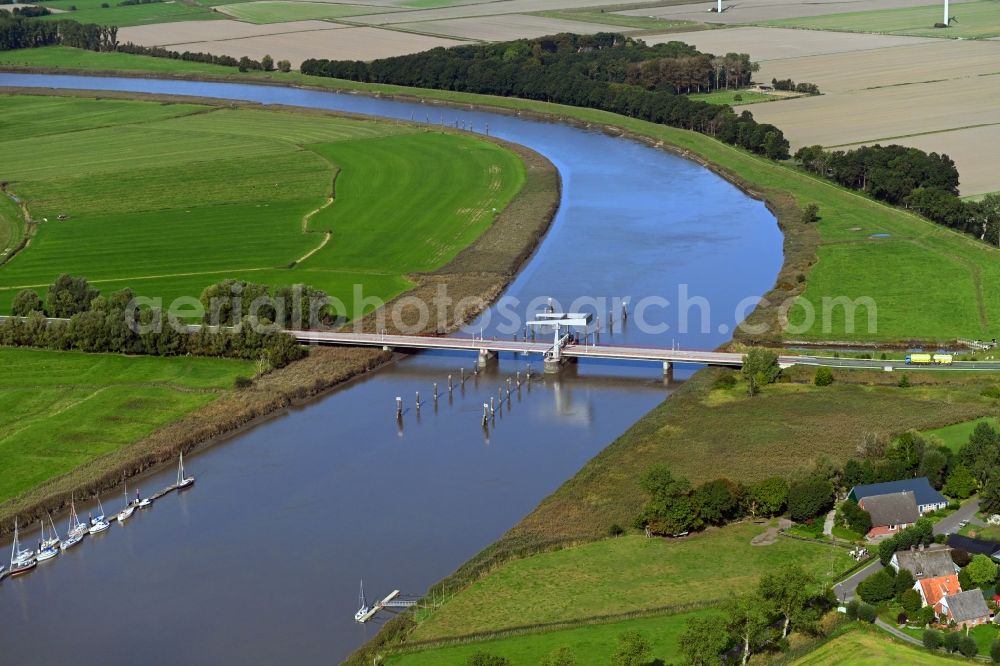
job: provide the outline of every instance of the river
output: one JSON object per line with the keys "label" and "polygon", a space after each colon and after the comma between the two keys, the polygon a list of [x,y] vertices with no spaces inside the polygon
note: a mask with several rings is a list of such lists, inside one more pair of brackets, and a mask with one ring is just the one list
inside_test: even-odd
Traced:
{"label": "river", "polygon": [[[426,353],[390,366],[185,460],[198,482],[188,491],[163,497],[152,508],[65,553],[26,576],[0,582],[0,663],[187,663],[329,663],[343,658],[378,630],[353,621],[361,578],[370,600],[397,588],[415,597],[502,534],[671,391],[658,365],[582,361],[558,376],[541,375],[512,394],[488,432],[479,426],[483,407],[510,375],[527,370],[528,358],[506,357],[447,396],[446,375],[473,368],[474,357],[453,353]],[[254,85],[0,73],[0,85],[115,90],[200,96],[340,110],[384,117],[461,124],[534,149],[556,164],[563,181],[562,202],[549,234],[505,294],[523,301],[550,296],[566,307],[579,297],[629,297],[633,308],[657,295],[676,305],[681,288],[712,306],[707,328],[696,305],[688,332],[679,331],[680,312],[658,300],[648,309],[650,324],[669,324],[665,332],[631,320],[602,331],[602,342],[711,349],[729,338],[745,301],[770,289],[782,261],[780,231],[765,206],[699,165],[639,143],[580,128],[512,116],[362,96]],[[137,481],[146,495],[172,482],[174,470],[166,469]],[[406,409],[400,426],[394,416],[395,395],[404,397]],[[121,496],[103,498],[109,515],[121,506]],[[672,380],[680,381],[698,368],[678,366]],[[444,393],[436,406],[430,398],[434,381]],[[412,402],[417,390],[426,402],[418,413]],[[496,323],[474,324],[493,335]],[[33,544],[35,530],[22,536]]]}

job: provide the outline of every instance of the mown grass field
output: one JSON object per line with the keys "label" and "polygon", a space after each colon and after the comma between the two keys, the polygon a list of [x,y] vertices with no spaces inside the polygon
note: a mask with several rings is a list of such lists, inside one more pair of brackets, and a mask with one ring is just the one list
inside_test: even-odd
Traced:
{"label": "mown grass field", "polygon": [[273,0],[256,1],[217,5],[218,10],[238,20],[261,24],[317,19],[331,19],[377,13],[382,10],[378,7],[343,4],[333,4],[322,2],[309,2]]}
{"label": "mown grass field", "polygon": [[391,666],[464,666],[471,655],[480,652],[506,657],[513,666],[536,666],[541,658],[564,646],[568,648],[578,666],[606,666],[617,645],[618,638],[624,631],[638,631],[649,640],[654,657],[668,664],[679,652],[679,639],[690,619],[718,612],[713,610],[704,610],[684,613],[640,618],[602,624],[592,624],[570,629],[533,633],[505,638],[411,652],[387,657],[384,663]]}
{"label": "mown grass field", "polygon": [[[44,18],[49,20],[70,19],[84,24],[115,25],[120,27],[161,23],[177,21],[210,20],[226,18],[224,16],[210,11],[203,7],[178,0],[123,6],[118,6],[119,0],[47,0],[38,4],[53,9],[63,10],[64,13],[54,13]],[[110,6],[105,8],[101,6],[105,2]]]}
{"label": "mown grass field", "polygon": [[19,242],[24,231],[24,221],[19,206],[6,194],[0,193],[0,260]]}
{"label": "mown grass field", "polygon": [[876,629],[860,630],[850,631],[826,643],[804,657],[792,662],[796,666],[832,666],[846,664],[853,666],[894,666],[898,664],[905,664],[913,666],[953,666],[960,663],[969,664],[969,660],[932,653],[923,649],[896,641]]}
{"label": "mown grass field", "polygon": [[6,310],[17,291],[26,287],[41,291],[62,272],[83,276],[105,292],[129,285],[142,295],[170,300],[182,296],[198,297],[203,287],[226,278],[241,278],[275,286],[306,282],[343,300],[350,315],[353,285],[364,284],[364,294],[386,299],[409,288],[408,274],[439,268],[492,224],[492,208],[503,209],[524,182],[524,168],[516,155],[493,144],[454,134],[417,131],[403,124],[366,122],[320,115],[160,103],[56,97],[0,97],[0,108],[14,128],[0,142],[5,158],[0,175],[28,205],[39,226],[32,244],[0,269],[0,309]]}
{"label": "mown grass field", "polygon": [[[777,333],[787,339],[876,341],[947,340],[962,337],[990,339],[1000,322],[1000,292],[988,286],[1000,283],[1000,251],[899,209],[894,209],[783,164],[767,161],[702,135],[600,111],[510,98],[352,82],[300,75],[254,74],[243,76],[231,71],[225,77],[240,80],[262,80],[312,85],[332,89],[380,92],[466,103],[478,103],[595,123],[605,123],[668,143],[723,167],[765,196],[780,198],[787,192],[800,207],[813,202],[820,206],[818,262],[811,268],[803,298],[813,306],[818,318],[806,328],[804,311],[794,307],[790,313],[795,332]],[[823,298],[871,298],[877,303],[876,326],[869,331],[865,309],[857,311],[863,325],[850,327],[843,307],[829,308],[829,316],[823,317]],[[38,53],[15,51],[0,59],[45,63],[39,66],[74,68],[93,66],[76,63],[70,50],[35,49]],[[116,58],[114,67],[132,71],[163,71],[163,61],[145,57]],[[805,277],[806,265],[803,257],[789,266],[791,286],[798,270]],[[902,277],[919,274],[935,274],[933,282]],[[203,70],[205,76],[219,76],[218,70]],[[870,238],[877,233],[890,234],[883,238]]]}
{"label": "mown grass field", "polygon": [[750,540],[765,531],[765,526],[746,523],[713,529],[678,540],[650,539],[635,534],[545,553],[507,563],[459,592],[428,613],[411,635],[412,640],[431,640],[543,623],[579,620],[591,617],[688,604],[717,602],[754,585],[763,572],[795,562],[827,581],[847,570],[854,563],[845,549],[785,538],[766,546],[752,546]]}
{"label": "mown grass field", "polygon": [[951,4],[949,14],[958,20],[946,29],[933,28],[935,23],[943,22],[943,10],[940,4],[917,7],[856,12],[770,21],[766,25],[785,27],[795,27],[820,30],[874,33],[943,38],[982,39],[1000,36],[1000,11],[995,0],[981,0],[978,2]]}
{"label": "mown grass field", "polygon": [[961,447],[965,445],[968,441],[970,436],[979,422],[987,422],[996,429],[1000,429],[1000,423],[996,417],[986,417],[988,418],[976,419],[926,431],[925,434],[938,437],[948,448],[957,453]]}
{"label": "mown grass field", "polygon": [[751,104],[782,99],[778,96],[749,90],[719,90],[708,93],[700,93],[687,95],[690,99],[700,101],[708,102],[714,104],[736,106],[736,105]]}
{"label": "mown grass field", "polygon": [[132,357],[37,350],[0,348],[0,470],[0,504],[40,483],[130,443],[208,403],[232,387],[235,377],[255,374],[252,362],[205,358]]}

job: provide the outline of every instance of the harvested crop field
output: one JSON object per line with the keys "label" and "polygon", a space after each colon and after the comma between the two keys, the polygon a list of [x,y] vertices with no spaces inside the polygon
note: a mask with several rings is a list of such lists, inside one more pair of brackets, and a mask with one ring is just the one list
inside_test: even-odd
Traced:
{"label": "harvested crop field", "polygon": [[372,13],[373,8],[368,6],[314,2],[275,0],[260,0],[249,2],[241,2],[217,6],[217,10],[242,21],[264,24],[313,19],[334,19]]}
{"label": "harvested crop field", "polygon": [[131,42],[147,46],[169,46],[194,42],[230,40],[267,35],[343,29],[347,26],[321,21],[299,21],[267,25],[258,25],[232,20],[220,20],[209,23],[201,21],[187,21],[145,26],[126,27],[119,30],[118,37],[121,42]]}
{"label": "harvested crop field", "polygon": [[[962,177],[963,195],[996,191],[1000,186],[997,170],[1000,160],[993,151],[984,151],[982,141],[996,138],[995,130],[975,126],[1000,124],[1000,43],[993,41],[951,41],[931,40],[896,47],[766,61],[755,78],[763,82],[776,77],[818,83],[824,95],[787,101],[777,105],[753,106],[754,117],[779,126],[795,147],[813,144],[836,146],[874,142],[892,142],[944,151],[955,160]],[[882,35],[877,39],[893,39]]]}
{"label": "harvested crop field", "polygon": [[[857,11],[859,6],[858,0],[844,0],[820,1],[805,3],[801,0],[726,0],[723,4],[725,9],[722,14],[711,13],[707,12],[710,3],[703,3],[623,10],[621,13],[634,16],[647,16],[661,18],[672,18],[728,24],[749,24],[780,19],[819,16]],[[938,0],[879,0],[878,5],[881,9],[888,9],[938,5]],[[963,0],[953,0],[952,5],[957,4]]]}
{"label": "harvested crop field", "polygon": [[317,58],[371,60],[414,53],[438,47],[448,47],[466,43],[457,40],[368,27],[350,27],[333,30],[314,30],[257,36],[238,39],[226,39],[172,44],[172,50],[203,52],[236,57],[248,56],[257,60],[266,54],[271,55],[275,60],[288,59],[296,69],[306,59]]}
{"label": "harvested crop field", "polygon": [[[788,29],[757,27],[740,27],[731,29],[644,35],[640,38],[648,44],[658,44],[673,41],[680,41],[693,45],[701,51],[718,54],[733,52],[749,53],[754,61],[769,61],[779,59],[791,59],[822,54],[835,54],[918,44],[931,43],[936,41],[922,38],[842,33],[828,33]],[[814,82],[815,77],[805,73],[797,78]],[[769,69],[767,77],[761,75],[755,78],[761,81],[770,81],[771,75]],[[857,71],[847,71],[847,75],[858,75]]]}
{"label": "harvested crop field", "polygon": [[429,21],[481,16],[494,16],[504,14],[519,14],[551,10],[581,8],[597,4],[605,7],[634,5],[636,0],[600,0],[596,3],[592,0],[501,0],[503,1],[443,6],[421,3],[426,9],[415,8],[411,11],[398,11],[352,17],[350,21],[375,25],[381,25]]}
{"label": "harvested crop field", "polygon": [[571,32],[579,34],[590,34],[612,30],[627,33],[636,28],[611,27],[604,25],[531,15],[513,14],[478,17],[398,24],[392,26],[397,29],[458,38],[487,41],[506,41],[522,38],[533,38],[565,32]]}
{"label": "harvested crop field", "polygon": [[[763,82],[775,77],[816,82],[824,93],[855,92],[875,88],[981,76],[1000,73],[1000,43],[990,41],[922,40],[915,42],[906,42],[898,48],[880,48],[876,51],[867,51],[770,60],[761,63],[761,70],[755,77]],[[914,39],[906,38],[876,37],[880,39]],[[874,37],[866,35],[848,35],[852,37]]]}

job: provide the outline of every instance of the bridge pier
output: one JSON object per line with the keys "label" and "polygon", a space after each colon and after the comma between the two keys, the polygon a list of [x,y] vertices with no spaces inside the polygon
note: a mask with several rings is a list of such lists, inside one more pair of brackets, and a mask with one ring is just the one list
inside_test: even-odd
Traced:
{"label": "bridge pier", "polygon": [[667,386],[672,383],[674,379],[673,363],[669,361],[663,361],[663,374],[664,382]]}
{"label": "bridge pier", "polygon": [[486,349],[480,349],[478,357],[477,364],[480,369],[486,368],[491,362],[496,360],[497,356],[496,352]]}
{"label": "bridge pier", "polygon": [[546,356],[544,360],[544,374],[556,374],[560,372],[567,359],[560,357],[556,357]]}

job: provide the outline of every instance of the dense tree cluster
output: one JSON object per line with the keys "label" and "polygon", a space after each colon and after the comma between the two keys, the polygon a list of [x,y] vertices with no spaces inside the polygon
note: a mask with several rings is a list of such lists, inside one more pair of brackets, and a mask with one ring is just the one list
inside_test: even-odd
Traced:
{"label": "dense tree cluster", "polygon": [[748,486],[726,479],[716,479],[694,487],[684,478],[674,477],[665,465],[653,465],[641,480],[640,485],[649,495],[649,500],[635,524],[654,534],[674,535],[710,525],[719,525],[746,516],[771,516],[781,513],[789,502],[789,485],[781,478],[771,478]]}
{"label": "dense tree cluster", "polygon": [[1000,244],[1000,195],[990,195],[978,202],[964,202],[959,197],[959,173],[953,161],[946,155],[898,145],[877,145],[850,150],[827,151],[817,145],[800,148],[794,157],[806,170],[832,179],[849,188],[866,192],[875,198],[894,205],[904,206],[936,222],[957,230],[974,235],[993,244]]}
{"label": "dense tree cluster", "polygon": [[[15,17],[21,17],[26,18],[46,16],[51,14],[51,12],[48,8],[41,6],[27,6],[25,7],[15,7],[8,12]],[[6,12],[9,10],[1,10]]]}
{"label": "dense tree cluster", "polygon": [[811,94],[819,94],[820,90],[816,84],[805,82],[796,83],[791,79],[786,79],[780,80],[773,78],[772,83],[775,90],[797,92]]}
{"label": "dense tree cluster", "polygon": [[117,45],[117,27],[82,24],[66,19],[52,21],[29,18],[22,16],[13,16],[8,12],[0,11],[0,51],[56,45],[61,45],[96,51],[114,51]]}
{"label": "dense tree cluster", "polygon": [[421,53],[366,62],[307,59],[300,69],[305,74],[372,82],[519,97],[605,110],[666,125],[697,131],[777,160],[788,157],[788,143],[781,131],[773,125],[756,122],[747,110],[737,116],[730,107],[693,100],[679,93],[748,84],[755,68],[746,54],[730,54],[718,59],[677,41],[650,47],[641,41],[610,32],[584,36],[565,33],[536,39],[432,49]]}
{"label": "dense tree cluster", "polygon": [[258,61],[245,57],[239,59],[224,55],[215,55],[208,53],[187,51],[183,52],[172,51],[161,47],[148,47],[129,42],[117,46],[117,50],[124,53],[179,60],[205,63],[238,68],[242,71],[256,70],[255,71],[263,70],[263,65]]}
{"label": "dense tree cluster", "polygon": [[[49,288],[45,303],[33,291],[25,290],[16,296],[13,312],[19,316],[0,323],[0,345],[37,347],[62,350],[75,349],[87,352],[108,352],[170,356],[184,354],[240,358],[265,361],[269,367],[281,367],[304,356],[306,352],[292,337],[282,332],[269,330],[265,319],[244,316],[231,327],[215,328],[204,326],[193,332],[171,325],[161,310],[149,308],[141,309],[131,307],[135,296],[130,289],[123,289],[106,297],[101,295],[83,279],[63,275]],[[46,313],[63,319],[47,321]]]}

